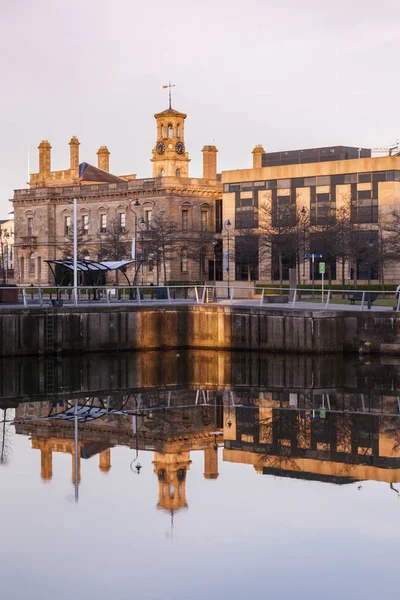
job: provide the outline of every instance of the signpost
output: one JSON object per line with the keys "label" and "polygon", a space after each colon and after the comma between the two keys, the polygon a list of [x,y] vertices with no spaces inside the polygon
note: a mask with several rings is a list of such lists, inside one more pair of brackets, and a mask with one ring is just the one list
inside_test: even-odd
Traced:
{"label": "signpost", "polygon": [[322,297],[321,301],[323,304],[324,300],[324,282],[325,266],[325,262],[320,262],[319,265],[319,272],[322,276]]}
{"label": "signpost", "polygon": [[322,254],[310,254],[308,253],[304,255],[304,258],[311,258],[312,263],[311,267],[312,275],[312,297],[314,298],[315,279],[314,268],[315,258],[322,258]]}

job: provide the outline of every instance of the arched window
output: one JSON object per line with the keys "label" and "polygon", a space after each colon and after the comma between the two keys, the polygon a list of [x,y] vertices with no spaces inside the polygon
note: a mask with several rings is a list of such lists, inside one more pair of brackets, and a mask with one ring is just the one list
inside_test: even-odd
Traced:
{"label": "arched window", "polygon": [[185,249],[184,248],[181,252],[181,272],[183,273],[187,273],[188,271],[188,263],[187,250]]}
{"label": "arched window", "polygon": [[165,172],[164,169],[161,169],[159,173],[159,176],[162,177],[163,177]]}
{"label": "arched window", "polygon": [[179,139],[180,135],[180,125],[178,124],[176,129],[177,133],[176,134]]}
{"label": "arched window", "polygon": [[181,173],[181,171],[179,167],[177,170],[176,168],[176,177],[180,177]]}
{"label": "arched window", "polygon": [[165,138],[164,137],[164,125],[161,125],[161,139]]}
{"label": "arched window", "polygon": [[169,124],[168,127],[168,139],[171,139],[173,135],[173,128],[171,124]]}

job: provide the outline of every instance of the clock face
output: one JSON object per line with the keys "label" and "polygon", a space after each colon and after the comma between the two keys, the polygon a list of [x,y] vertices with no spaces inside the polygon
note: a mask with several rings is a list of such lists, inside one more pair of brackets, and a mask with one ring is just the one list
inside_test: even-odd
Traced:
{"label": "clock face", "polygon": [[185,147],[184,149],[184,144],[181,142],[177,142],[175,148],[177,153],[181,155],[182,154],[184,153]]}
{"label": "clock face", "polygon": [[164,142],[161,141],[157,143],[156,148],[157,153],[161,155],[162,154],[165,152],[165,146]]}

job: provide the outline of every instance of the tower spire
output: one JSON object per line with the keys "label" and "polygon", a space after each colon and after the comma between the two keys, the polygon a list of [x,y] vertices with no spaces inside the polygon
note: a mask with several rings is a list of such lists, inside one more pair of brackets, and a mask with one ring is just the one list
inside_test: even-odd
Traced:
{"label": "tower spire", "polygon": [[172,107],[172,103],[171,101],[172,99],[171,88],[176,86],[174,85],[176,84],[171,84],[171,82],[170,81],[168,85],[163,85],[163,89],[169,89],[169,109],[173,108]]}

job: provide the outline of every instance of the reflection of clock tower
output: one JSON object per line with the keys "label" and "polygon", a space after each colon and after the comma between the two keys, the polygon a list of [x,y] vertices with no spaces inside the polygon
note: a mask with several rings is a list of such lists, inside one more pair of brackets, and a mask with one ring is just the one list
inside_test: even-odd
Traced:
{"label": "reflection of clock tower", "polygon": [[158,177],[162,176],[171,177],[188,177],[188,167],[190,160],[184,144],[184,122],[186,115],[175,110],[170,107],[166,110],[154,115],[157,121],[157,142],[155,147],[152,152],[153,172],[153,177]]}

